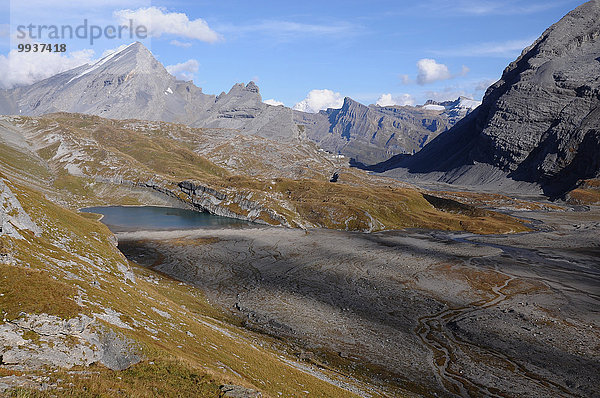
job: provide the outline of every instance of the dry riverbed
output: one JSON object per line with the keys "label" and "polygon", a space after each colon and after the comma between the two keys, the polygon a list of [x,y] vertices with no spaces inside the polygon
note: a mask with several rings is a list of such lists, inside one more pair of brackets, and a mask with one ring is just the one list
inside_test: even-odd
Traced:
{"label": "dry riverbed", "polygon": [[600,396],[600,209],[583,212],[525,212],[515,215],[534,219],[538,231],[529,234],[485,236],[418,230],[368,234],[323,230],[301,230],[265,227],[211,229],[187,231],[117,233],[121,249],[131,260],[200,287],[213,303],[229,311],[248,327],[279,337],[303,359],[331,366],[359,378],[365,378],[391,396],[403,391],[432,396],[512,396],[517,397]]}

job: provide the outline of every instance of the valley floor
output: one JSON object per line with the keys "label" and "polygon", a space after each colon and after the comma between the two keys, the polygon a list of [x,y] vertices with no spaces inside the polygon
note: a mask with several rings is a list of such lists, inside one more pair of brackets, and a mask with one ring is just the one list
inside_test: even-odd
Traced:
{"label": "valley floor", "polygon": [[118,232],[119,246],[130,260],[200,287],[212,303],[229,311],[248,328],[281,338],[282,348],[311,363],[322,364],[372,384],[387,395],[488,396],[542,397],[555,396],[597,396],[600,383],[600,208],[582,212],[512,212],[515,216],[530,219],[536,231],[524,234],[483,236],[461,233],[418,230],[384,232],[369,234],[324,230],[308,230],[259,227],[160,232]]}

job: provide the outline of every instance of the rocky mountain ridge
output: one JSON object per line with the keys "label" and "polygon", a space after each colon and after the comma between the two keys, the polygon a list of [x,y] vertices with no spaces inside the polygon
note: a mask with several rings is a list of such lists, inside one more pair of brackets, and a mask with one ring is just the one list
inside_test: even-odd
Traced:
{"label": "rocky mountain ridge", "polygon": [[438,134],[446,130],[467,114],[471,109],[450,104],[442,110],[413,107],[391,107],[365,106],[347,97],[341,110],[332,109],[315,114],[302,113],[283,106],[272,106],[264,103],[255,82],[235,84],[229,91],[216,96],[206,94],[191,82],[181,81],[170,75],[161,63],[157,61],[148,49],[138,42],[105,57],[92,65],[85,65],[62,73],[29,86],[0,91],[0,114],[37,116],[55,112],[84,113],[115,119],[135,119],[181,123],[194,127],[231,129],[243,134],[291,141],[308,138],[320,144],[325,150],[353,158],[368,164],[379,162],[399,153],[414,153]]}
{"label": "rocky mountain ridge", "polygon": [[380,162],[398,154],[412,154],[417,152],[425,145],[440,134],[453,126],[461,119],[471,112],[478,103],[464,98],[442,103],[429,102],[423,106],[388,106],[382,107],[375,105],[366,106],[347,97],[341,109],[328,109],[315,114],[294,111],[294,119],[298,125],[303,127],[306,136],[330,152],[342,154],[362,164],[372,164]]}
{"label": "rocky mountain ridge", "polygon": [[298,129],[292,122],[290,110],[270,106],[263,103],[258,88],[254,83],[234,85],[230,91],[217,96],[205,94],[191,82],[180,81],[170,74],[143,44],[136,42],[123,49],[107,56],[92,65],[84,65],[25,87],[0,91],[0,113],[37,116],[59,111],[89,114],[116,119],[135,119],[184,123],[191,126],[236,129],[243,133],[249,133],[281,139],[295,139],[298,135]]}

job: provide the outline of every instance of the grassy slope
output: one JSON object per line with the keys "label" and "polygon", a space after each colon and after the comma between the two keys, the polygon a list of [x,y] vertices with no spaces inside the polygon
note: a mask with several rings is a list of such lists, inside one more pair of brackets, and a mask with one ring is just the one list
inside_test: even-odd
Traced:
{"label": "grassy slope", "polygon": [[[111,234],[101,223],[61,208],[43,199],[41,195],[16,184],[9,184],[12,191],[17,195],[25,210],[44,231],[40,238],[28,233],[23,241],[2,236],[3,245],[14,255],[15,265],[0,265],[1,308],[7,318],[18,317],[21,311],[29,313],[46,313],[67,319],[82,314],[102,313],[109,308],[119,312],[121,321],[129,325],[131,330],[111,326],[120,333],[138,342],[147,360],[123,375],[103,369],[95,376],[78,375],[76,382],[77,392],[85,385],[89,390],[107,394],[110,390],[139,391],[138,396],[162,396],[153,390],[166,373],[174,373],[173,386],[162,386],[166,395],[178,391],[177,378],[183,378],[186,383],[202,382],[209,392],[221,383],[230,382],[260,389],[274,396],[281,392],[285,396],[304,396],[303,391],[310,391],[312,396],[350,396],[353,395],[285,364],[279,359],[279,355],[267,348],[269,343],[226,322],[226,316],[211,306],[197,289],[131,264],[137,282],[126,281],[116,265],[126,261],[111,241]],[[58,373],[54,378],[68,380],[64,373]],[[76,295],[83,300],[83,308],[75,302]]]}
{"label": "grassy slope", "polygon": [[585,205],[589,205],[600,204],[600,179],[591,179],[583,181],[582,185],[578,188],[572,191],[568,194],[568,198],[569,202],[576,204]]}

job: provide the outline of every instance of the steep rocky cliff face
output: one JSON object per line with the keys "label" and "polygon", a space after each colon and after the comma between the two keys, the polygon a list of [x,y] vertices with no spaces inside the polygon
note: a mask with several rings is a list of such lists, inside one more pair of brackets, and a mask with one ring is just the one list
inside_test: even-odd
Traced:
{"label": "steep rocky cliff face", "polygon": [[433,141],[415,156],[401,158],[388,162],[386,168],[404,168],[411,173],[428,173],[421,177],[462,184],[479,185],[507,177],[513,180],[537,184],[549,195],[558,195],[573,188],[579,180],[597,176],[600,170],[600,41],[600,1],[594,0],[581,5],[551,27],[531,46],[524,50],[521,56],[506,68],[501,79],[489,88],[480,107],[450,130]]}
{"label": "steep rocky cliff face", "polygon": [[342,109],[329,109],[316,114],[309,114],[301,112],[294,112],[294,118],[299,125],[303,126],[306,136],[330,152],[342,154],[353,159],[357,162],[369,165],[383,161],[397,154],[413,154],[441,133],[449,129],[479,104],[475,100],[468,103],[460,100],[441,103],[429,103],[424,106],[415,107],[409,106],[396,106],[382,107],[373,105],[367,106],[346,97]]}

